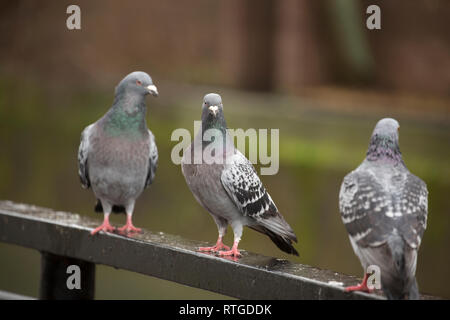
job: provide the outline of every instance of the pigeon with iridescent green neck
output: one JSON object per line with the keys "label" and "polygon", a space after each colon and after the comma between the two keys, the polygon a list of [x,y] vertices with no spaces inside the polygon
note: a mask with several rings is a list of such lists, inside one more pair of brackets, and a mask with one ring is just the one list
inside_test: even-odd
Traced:
{"label": "pigeon with iridescent green neck", "polygon": [[418,251],[426,227],[428,208],[428,193],[426,185],[423,181],[408,170],[403,160],[400,150],[398,133],[399,125],[395,119],[385,118],[378,122],[373,132],[365,159],[360,166],[346,176],[343,181],[340,191],[339,202],[342,220],[347,230],[352,246],[364,269],[365,275],[362,283],[356,286],[348,287],[346,291],[371,291],[368,285],[369,272],[368,267],[373,266],[379,268],[382,288],[388,299],[419,299],[419,293],[415,276]]}
{"label": "pigeon with iridescent green neck", "polygon": [[105,115],[96,122],[86,127],[82,133],[78,156],[79,177],[84,188],[91,187],[97,199],[95,211],[104,213],[104,222],[90,233],[94,234],[100,231],[111,232],[115,229],[109,222],[109,216],[111,212],[127,214],[127,222],[123,227],[118,229],[121,233],[137,232],[141,231],[132,224],[132,218],[135,202],[144,189],[153,182],[158,160],[158,154],[154,136],[147,127],[145,97],[148,93],[158,97],[158,92],[149,75],[143,72],[133,72],[126,76],[116,87],[113,105]]}

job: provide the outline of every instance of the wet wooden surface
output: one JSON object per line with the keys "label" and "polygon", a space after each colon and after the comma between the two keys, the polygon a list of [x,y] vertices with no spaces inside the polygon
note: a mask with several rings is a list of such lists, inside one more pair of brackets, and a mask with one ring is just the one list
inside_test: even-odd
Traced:
{"label": "wet wooden surface", "polygon": [[90,231],[101,222],[74,213],[55,211],[45,208],[5,201],[0,201],[0,241],[30,248],[54,255],[82,260],[89,263],[106,265],[121,269],[127,270],[242,299],[384,299],[381,294],[345,293],[343,287],[358,283],[359,279],[327,270],[322,270],[309,266],[271,257],[264,256],[241,250],[242,257],[238,259],[221,257],[211,254],[197,252],[198,246],[205,246],[206,243],[184,239],[179,236],[145,230],[140,234],[129,236],[101,233],[91,237]]}

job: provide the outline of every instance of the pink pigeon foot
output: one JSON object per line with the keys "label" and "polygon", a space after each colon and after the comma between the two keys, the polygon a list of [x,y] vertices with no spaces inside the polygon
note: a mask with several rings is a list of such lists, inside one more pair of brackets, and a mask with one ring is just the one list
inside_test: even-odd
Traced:
{"label": "pink pigeon foot", "polygon": [[140,228],[138,228],[133,225],[131,217],[127,215],[127,220],[126,224],[123,227],[119,228],[118,229],[119,233],[125,234],[130,233],[139,233],[143,230]]}
{"label": "pink pigeon foot", "polygon": [[350,286],[345,288],[345,290],[346,292],[359,291],[371,293],[373,290],[368,288],[367,283],[368,278],[368,274],[365,274],[363,280],[361,284],[354,286]]}
{"label": "pink pigeon foot", "polygon": [[91,231],[91,235],[94,235],[100,231],[109,232],[114,232],[115,228],[109,222],[109,217],[105,217],[103,223],[98,227]]}
{"label": "pink pigeon foot", "polygon": [[215,252],[221,250],[221,249],[230,250],[230,248],[223,243],[221,237],[219,237],[215,246],[209,247],[199,247],[198,251],[209,252]]}
{"label": "pink pigeon foot", "polygon": [[219,254],[221,256],[229,256],[240,257],[241,255],[239,250],[238,249],[238,244],[236,241],[231,249],[232,250],[224,251],[220,251]]}

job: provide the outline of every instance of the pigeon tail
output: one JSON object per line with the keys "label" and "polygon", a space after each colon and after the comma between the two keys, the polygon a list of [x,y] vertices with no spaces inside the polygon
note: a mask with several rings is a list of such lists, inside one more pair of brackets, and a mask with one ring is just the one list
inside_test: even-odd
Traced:
{"label": "pigeon tail", "polygon": [[394,264],[395,269],[397,274],[401,275],[405,274],[405,243],[403,239],[400,235],[396,234],[394,234],[388,238],[387,243],[388,247],[391,252]]}
{"label": "pigeon tail", "polygon": [[389,299],[401,300],[406,299],[419,299],[419,294],[415,278],[414,277],[412,283],[408,271],[406,257],[406,244],[402,237],[396,233],[388,238],[387,242],[387,246],[391,254],[394,268],[396,276],[390,277],[389,284],[383,286],[383,290],[388,298]]}
{"label": "pigeon tail", "polygon": [[[126,213],[125,207],[124,206],[120,206],[114,205],[112,207],[112,213],[118,213],[116,214],[122,213]],[[100,213],[104,213],[103,208],[103,207],[100,200],[97,200],[97,202],[94,208],[94,211]]]}
{"label": "pigeon tail", "polygon": [[409,300],[419,300],[420,298],[420,296],[416,279],[414,277],[413,283],[409,291],[408,295]]}
{"label": "pigeon tail", "polygon": [[297,238],[291,228],[279,213],[278,214],[269,218],[264,218],[258,221],[258,225],[253,225],[249,227],[257,231],[267,235],[274,243],[279,249],[289,254],[300,256],[291,243],[297,242]]}

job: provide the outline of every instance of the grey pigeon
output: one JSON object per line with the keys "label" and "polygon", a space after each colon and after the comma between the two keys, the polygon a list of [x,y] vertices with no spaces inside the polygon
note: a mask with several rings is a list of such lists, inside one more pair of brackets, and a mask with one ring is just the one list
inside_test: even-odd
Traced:
{"label": "grey pigeon", "polygon": [[[211,93],[205,96],[202,107],[202,129],[196,136],[193,142],[184,152],[182,163],[182,171],[188,186],[195,198],[212,216],[218,228],[219,237],[215,246],[198,248],[202,251],[213,251],[225,256],[240,256],[238,246],[243,230],[244,225],[269,236],[274,243],[283,251],[292,254],[299,255],[291,243],[298,240],[291,228],[281,215],[259,178],[252,164],[241,152],[234,147],[233,141],[228,132],[224,116],[221,95]],[[224,235],[229,223],[234,231],[234,243],[232,249],[224,245],[222,241]],[[193,151],[198,148],[201,152],[214,149],[211,153],[215,160],[219,159],[223,161],[213,161],[206,156],[201,163],[194,158],[199,156]],[[220,133],[220,138],[206,139],[202,137],[210,129]],[[224,248],[228,251],[218,251]]]}
{"label": "grey pigeon", "polygon": [[357,286],[347,288],[347,291],[371,291],[367,286],[367,268],[372,265],[379,266],[381,281],[381,286],[388,299],[419,299],[419,293],[415,276],[418,250],[426,227],[428,195],[426,184],[419,178],[409,172],[403,160],[399,147],[398,123],[395,119],[385,118],[378,122],[373,132],[365,159],[358,168],[347,175],[344,179],[340,190],[339,203],[342,220],[348,232],[353,249],[360,260],[365,272],[363,283]]}
{"label": "grey pigeon", "polygon": [[158,154],[154,136],[147,127],[145,97],[149,93],[158,97],[158,92],[149,75],[143,72],[133,72],[126,76],[116,87],[113,105],[105,115],[97,121],[85,128],[81,135],[81,141],[78,153],[79,176],[83,187],[87,188],[91,187],[97,199],[96,211],[104,213],[104,222],[90,233],[94,234],[100,231],[111,232],[115,229],[109,224],[109,216],[111,212],[127,214],[127,222],[123,227],[118,229],[120,233],[140,232],[139,228],[134,227],[132,223],[132,216],[136,200],[145,188],[153,182],[158,160]]}

